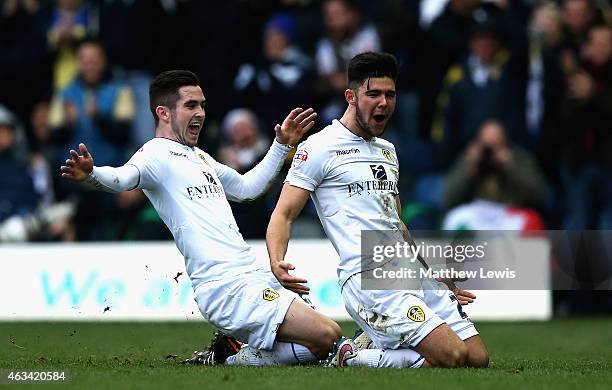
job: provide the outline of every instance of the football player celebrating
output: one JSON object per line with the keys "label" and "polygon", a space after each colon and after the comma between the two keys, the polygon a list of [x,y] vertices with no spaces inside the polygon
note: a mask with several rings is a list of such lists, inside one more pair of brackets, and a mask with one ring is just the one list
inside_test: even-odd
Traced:
{"label": "football player celebrating", "polygon": [[369,52],[357,55],[350,62],[348,68],[349,88],[344,91],[348,106],[343,116],[310,138],[299,146],[276,207],[269,224],[266,238],[273,273],[285,287],[304,294],[309,289],[298,278],[287,273],[294,267],[285,260],[292,222],[297,218],[309,197],[313,199],[318,215],[326,233],[340,256],[338,271],[343,298],[347,311],[365,332],[363,337],[372,341],[375,348],[358,350],[353,341],[346,339],[340,342],[330,364],[339,366],[398,367],[487,367],[488,354],[478,332],[457,305],[457,301],[469,302],[475,297],[467,291],[454,288],[455,294],[445,285],[435,280],[424,280],[430,287],[417,290],[364,290],[361,285],[361,230],[368,230],[408,233],[400,217],[401,213],[397,186],[399,167],[394,145],[380,137],[395,108],[396,102],[395,82],[397,74],[397,64],[393,55]]}
{"label": "football player celebrating", "polygon": [[122,167],[95,167],[92,156],[83,143],[79,145],[80,154],[70,149],[71,158],[60,169],[64,178],[84,182],[97,189],[110,192],[126,191],[138,188],[143,190],[173,235],[177,247],[184,257],[187,272],[191,280],[198,306],[205,319],[222,331],[249,345],[241,347],[237,341],[224,335],[217,336],[210,350],[194,354],[191,363],[242,365],[298,364],[318,361],[327,356],[341,335],[339,326],[307,305],[293,292],[282,287],[271,272],[258,266],[254,254],[241,235],[227,200],[243,201],[254,199],[262,194],[279,171],[288,153],[313,126],[316,115],[313,109],[296,108],[290,112],[281,124],[275,126],[276,138],[268,152],[259,164],[243,175],[217,161],[196,146],[205,120],[205,98],[196,75],[188,71],[174,70],[159,74],[150,85],[150,107],[156,123],[155,138],[149,141]]}

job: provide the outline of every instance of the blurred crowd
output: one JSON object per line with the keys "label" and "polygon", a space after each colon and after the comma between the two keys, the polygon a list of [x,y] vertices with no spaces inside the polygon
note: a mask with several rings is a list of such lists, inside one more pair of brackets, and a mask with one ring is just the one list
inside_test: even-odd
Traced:
{"label": "blurred crowd", "polygon": [[[293,106],[314,107],[319,113],[318,130],[344,112],[345,66],[351,57],[362,51],[385,51],[395,54],[401,64],[396,111],[385,137],[395,143],[400,159],[403,218],[411,229],[612,229],[612,11],[607,0],[237,0],[222,1],[155,0],[0,0],[0,241],[82,241],[167,239],[169,234],[140,190],[113,195],[94,192],[60,179],[58,167],[79,142],[86,142],[98,165],[120,165],[154,134],[154,124],[148,105],[148,84],[159,71],[186,68],[198,74],[208,101],[206,124],[199,144],[220,161],[244,173],[264,155],[274,136],[273,128]],[[283,178],[283,173],[267,196],[250,205],[232,204],[244,238],[262,238]],[[295,237],[324,237],[312,206],[296,225]]]}
{"label": "blurred crowd", "polygon": [[[576,231],[612,229],[612,10],[608,0],[243,0],[210,1],[182,0],[0,0],[0,242],[58,241],[161,240],[171,236],[140,190],[116,194],[98,193],[60,178],[58,167],[79,142],[86,142],[98,165],[120,165],[154,135],[154,122],[148,106],[148,84],[157,73],[171,69],[189,69],[199,75],[207,101],[207,119],[199,145],[220,161],[244,173],[265,154],[274,136],[273,128],[293,106],[314,107],[319,113],[318,130],[343,113],[346,63],[356,54],[367,50],[392,52],[400,62],[396,113],[384,136],[396,145],[401,165],[400,190],[404,220],[411,229],[465,229],[510,230],[565,229]],[[608,236],[576,234],[561,245],[580,258],[564,265],[560,253],[552,273],[571,268],[580,277],[572,288],[603,289],[612,272],[610,256],[590,256],[590,252],[612,253]],[[287,168],[266,196],[249,204],[231,204],[242,233],[248,239],[263,238]],[[556,313],[605,313],[612,309],[611,294],[556,292]],[[325,237],[311,204],[294,226],[293,237],[312,238]]]}

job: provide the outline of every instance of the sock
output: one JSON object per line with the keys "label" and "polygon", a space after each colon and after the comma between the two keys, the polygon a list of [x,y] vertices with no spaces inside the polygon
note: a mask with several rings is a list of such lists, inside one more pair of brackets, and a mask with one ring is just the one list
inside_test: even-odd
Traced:
{"label": "sock", "polygon": [[278,365],[292,365],[312,363],[318,360],[307,348],[301,345],[293,343],[275,342],[272,350],[259,350],[247,345],[243,347],[237,354],[227,358],[224,365],[242,365],[255,366]]}
{"label": "sock", "polygon": [[379,367],[379,363],[381,358],[384,351],[380,349],[365,349],[357,352],[357,356],[355,358],[349,359],[345,361],[346,366],[362,366],[374,368]]}
{"label": "sock", "polygon": [[357,356],[354,358],[346,361],[346,366],[364,366],[374,368],[390,367],[395,368],[418,368],[422,366],[425,360],[420,354],[410,349],[383,350],[381,349],[368,349],[358,351]]}

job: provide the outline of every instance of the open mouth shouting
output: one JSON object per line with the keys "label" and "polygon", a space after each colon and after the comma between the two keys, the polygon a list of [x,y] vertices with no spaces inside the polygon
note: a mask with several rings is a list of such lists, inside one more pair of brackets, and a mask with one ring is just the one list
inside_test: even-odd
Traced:
{"label": "open mouth shouting", "polygon": [[377,124],[382,125],[385,121],[387,117],[386,115],[382,114],[377,114],[373,115],[373,117],[374,120]]}
{"label": "open mouth shouting", "polygon": [[199,120],[194,120],[190,122],[188,126],[188,130],[191,135],[198,136],[200,132],[203,125],[203,121]]}

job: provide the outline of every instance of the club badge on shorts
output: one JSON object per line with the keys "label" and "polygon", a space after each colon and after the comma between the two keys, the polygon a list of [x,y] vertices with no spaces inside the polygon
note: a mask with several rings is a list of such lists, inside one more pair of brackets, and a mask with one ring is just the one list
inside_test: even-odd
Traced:
{"label": "club badge on shorts", "polygon": [[263,290],[263,299],[267,301],[272,301],[278,298],[279,297],[279,293],[275,290],[271,288],[267,288]]}
{"label": "club badge on shorts", "polygon": [[418,306],[412,306],[408,309],[407,316],[408,318],[415,322],[423,322],[425,319],[425,314],[422,309]]}

